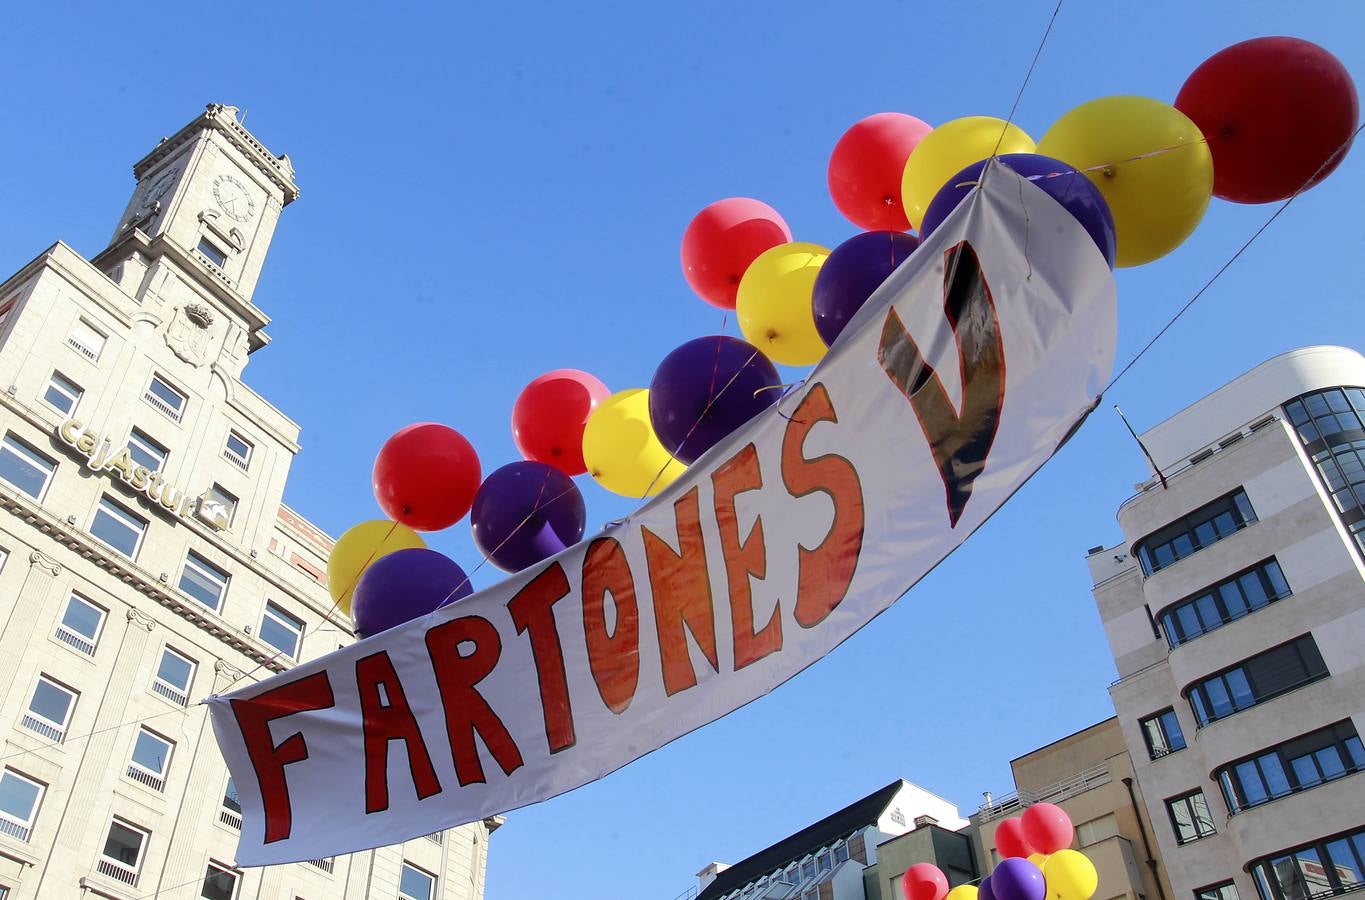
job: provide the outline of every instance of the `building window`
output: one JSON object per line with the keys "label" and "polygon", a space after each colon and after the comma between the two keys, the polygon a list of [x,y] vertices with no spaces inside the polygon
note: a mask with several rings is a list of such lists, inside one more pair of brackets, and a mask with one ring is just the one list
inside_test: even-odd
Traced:
{"label": "building window", "polygon": [[1202,790],[1196,790],[1187,794],[1167,800],[1166,804],[1178,845],[1185,844],[1216,833],[1213,818]]}
{"label": "building window", "polygon": [[136,885],[150,832],[115,817],[111,823],[102,854],[97,864],[97,872],[129,885]]}
{"label": "building window", "polygon": [[816,873],[816,864],[813,858],[804,862],[802,868],[802,877],[804,881],[815,877]]}
{"label": "building window", "polygon": [[1083,848],[1115,836],[1118,834],[1116,817],[1111,813],[1082,823],[1077,826],[1077,837],[1079,846]]}
{"label": "building window", "polygon": [[197,248],[199,252],[214,265],[220,269],[224,268],[228,258],[226,252],[220,249],[206,238],[201,238]]}
{"label": "building window", "polygon": [[238,498],[216,483],[205,493],[204,502],[210,505],[210,513],[221,513],[222,522],[221,527],[225,528],[231,526],[238,504]]}
{"label": "building window", "polygon": [[147,520],[133,513],[108,497],[102,497],[100,501],[90,529],[91,534],[109,546],[130,558],[135,558],[148,525]]}
{"label": "building window", "polygon": [[1230,880],[1221,883],[1198,889],[1194,891],[1195,900],[1240,900],[1234,883]]}
{"label": "building window", "polygon": [[1140,724],[1150,759],[1155,760],[1187,747],[1177,716],[1172,707],[1168,708],[1140,721]]}
{"label": "building window", "polygon": [[230,776],[226,786],[219,817],[220,822],[240,831],[243,824],[243,815],[239,796],[233,780]]}
{"label": "building window", "polygon": [[1166,609],[1159,616],[1168,644],[1173,648],[1288,596],[1291,592],[1276,560],[1272,558],[1220,582]]}
{"label": "building window", "polygon": [[436,877],[404,861],[402,871],[399,889],[399,900],[432,900],[435,893]]}
{"label": "building window", "polygon": [[1136,543],[1133,548],[1145,575],[1150,575],[1210,545],[1256,521],[1256,517],[1244,490],[1239,489],[1203,506]]}
{"label": "building window", "polygon": [[0,442],[0,477],[20,491],[40,502],[56,469],[57,463],[12,434],[7,434]]}
{"label": "building window", "polygon": [[107,337],[93,326],[83,319],[76,319],[67,337],[67,344],[92,362],[97,362],[103,350]]}
{"label": "building window", "polygon": [[204,900],[235,900],[239,877],[237,873],[226,867],[210,861],[207,868],[200,896]]}
{"label": "building window", "polygon": [[1305,395],[1285,404],[1285,411],[1296,430],[1343,522],[1351,531],[1361,552],[1365,553],[1365,489],[1365,392],[1357,386],[1324,390]]}
{"label": "building window", "polygon": [[43,396],[44,401],[54,408],[66,415],[73,415],[83,394],[82,388],[55,370],[51,375]]}
{"label": "building window", "polygon": [[1197,722],[1202,726],[1327,676],[1329,673],[1311,635],[1305,635],[1248,659],[1230,669],[1197,682],[1186,691]]}
{"label": "building window", "polygon": [[144,401],[176,422],[181,422],[187,403],[186,395],[173,387],[160,376],[154,374],[144,395]]}
{"label": "building window", "polygon": [[0,776],[0,834],[4,834],[21,841],[29,841],[37,813],[46,786],[7,767]]}
{"label": "building window", "polygon": [[130,433],[127,445],[131,457],[137,464],[147,468],[149,472],[160,472],[164,466],[169,451],[164,447],[141,431],[135,428]]}
{"label": "building window", "polygon": [[828,851],[824,851],[819,854],[817,859],[819,871],[829,871],[832,867],[832,854]]}
{"label": "building window", "polygon": [[22,720],[23,726],[53,742],[62,742],[79,694],[44,676],[39,677],[35,689]]}
{"label": "building window", "polygon": [[297,659],[304,626],[303,621],[290,614],[272,602],[267,602],[260,630],[260,636],[262,640],[291,658]]}
{"label": "building window", "polygon": [[159,695],[181,706],[187,705],[193,675],[196,668],[196,662],[168,647],[164,647],[156,675],[152,684],[152,690]]}
{"label": "building window", "polygon": [[248,470],[254,445],[234,430],[229,430],[224,448],[224,456],[235,465],[244,471]]}
{"label": "building window", "polygon": [[1365,749],[1352,721],[1345,720],[1267,749],[1255,756],[1221,766],[1216,772],[1230,811],[1234,813],[1337,779],[1365,768]]}
{"label": "building window", "polygon": [[172,742],[145,728],[141,728],[135,741],[131,759],[127,771],[127,775],[140,783],[157,791],[164,790],[166,777],[173,747]]}
{"label": "building window", "polygon": [[73,592],[69,597],[62,619],[57,628],[55,637],[87,656],[93,655],[96,648],[106,614],[105,610]]}
{"label": "building window", "polygon": [[194,598],[213,611],[220,612],[230,578],[227,573],[210,563],[193,551],[188,551],[179,583],[180,590]]}
{"label": "building window", "polygon": [[840,843],[834,850],[834,857],[836,865],[845,861],[849,858],[849,852],[846,844]]}
{"label": "building window", "polygon": [[1365,887],[1365,828],[1282,852],[1256,862],[1250,867],[1262,900],[1307,900],[1348,893]]}

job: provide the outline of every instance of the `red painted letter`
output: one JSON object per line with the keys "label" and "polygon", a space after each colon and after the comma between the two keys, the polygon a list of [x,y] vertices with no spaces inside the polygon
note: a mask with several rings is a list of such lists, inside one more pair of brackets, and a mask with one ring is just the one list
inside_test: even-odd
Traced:
{"label": "red painted letter", "polygon": [[766,577],[766,552],[762,519],[757,516],[749,536],[741,540],[734,499],[742,492],[760,489],[764,484],[754,444],[749,444],[717,468],[712,475],[715,508],[728,584],[733,633],[734,667],[738,670],[780,649],[782,645],[780,602],[776,604],[767,624],[755,633],[750,575],[762,580]]}
{"label": "red painted letter", "polygon": [[390,741],[404,742],[416,795],[420,800],[438,793],[441,788],[418,724],[409,707],[403,688],[387,652],[382,651],[356,660],[356,675],[362,716],[366,782],[366,814],[386,810],[389,805],[387,773]]}
{"label": "red painted letter", "polygon": [[[426,644],[439,688],[458,781],[462,785],[486,781],[474,737],[477,733],[507,776],[523,765],[523,759],[512,737],[501,720],[475,686],[492,672],[500,657],[501,641],[496,628],[483,617],[466,616],[433,627],[426,633]],[[460,654],[459,645],[466,641],[474,644],[474,650],[467,657]]]}
{"label": "red painted letter", "polygon": [[641,528],[652,592],[664,687],[667,694],[672,695],[696,685],[697,680],[690,661],[686,633],[691,632],[714,670],[718,671],[713,603],[700,522],[698,488],[694,487],[675,503],[675,518],[680,551],[675,553],[666,542],[645,528]]}
{"label": "red painted letter", "polygon": [[289,838],[292,826],[292,812],[284,766],[308,759],[307,745],[301,733],[296,732],[276,746],[271,735],[270,722],[300,712],[328,709],[334,706],[334,696],[326,670],[279,686],[248,699],[234,699],[229,701],[237,722],[261,792],[265,821],[264,844]]}
{"label": "red painted letter", "polygon": [[[639,633],[638,606],[632,574],[624,551],[619,542],[609,536],[593,540],[584,557],[582,580],[582,597],[584,630],[591,671],[603,701],[612,712],[619,715],[629,707],[638,686],[639,672]],[[615,611],[615,630],[608,634],[604,598],[610,591]]]}
{"label": "red painted letter", "polygon": [[803,455],[803,443],[815,424],[824,421],[839,422],[824,384],[817,383],[811,388],[794,413],[785,430],[782,449],[782,474],[787,491],[797,499],[817,492],[827,493],[834,506],[833,522],[824,541],[814,548],[799,547],[798,590],[793,616],[800,626],[810,628],[824,620],[841,602],[851,582],[861,549],[864,524],[864,502],[859,478],[852,464],[843,457],[831,453],[810,460]]}
{"label": "red painted letter", "polygon": [[528,631],[536,667],[546,733],[551,754],[573,746],[576,740],[563,654],[553,610],[553,604],[568,594],[569,584],[560,563],[555,563],[540,573],[510,600],[507,606],[518,635]]}

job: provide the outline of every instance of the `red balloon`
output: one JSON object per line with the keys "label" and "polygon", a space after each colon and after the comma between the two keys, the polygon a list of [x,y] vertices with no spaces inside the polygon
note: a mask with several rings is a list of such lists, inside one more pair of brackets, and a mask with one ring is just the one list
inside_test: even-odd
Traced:
{"label": "red balloon", "polygon": [[709,304],[726,309],[734,309],[739,282],[752,261],[769,248],[792,241],[790,229],[780,215],[771,207],[761,201],[749,198],[728,198],[711,204],[699,212],[688,225],[682,240],[681,259],[686,279],[694,291]]}
{"label": "red balloon", "polygon": [[431,531],[443,529],[458,522],[470,509],[481,480],[481,468],[475,449],[460,433],[444,425],[433,423],[417,423],[401,429],[385,442],[376,459],[373,471],[373,483],[376,499],[387,516],[416,530]]}
{"label": "red balloon", "polygon": [[903,231],[911,227],[902,203],[902,177],[911,152],[933,127],[913,116],[894,112],[883,112],[862,119],[847,130],[836,144],[829,162],[827,177],[830,194],[838,210],[856,226],[865,230]]}
{"label": "red balloon", "polygon": [[1356,90],[1349,73],[1336,57],[1315,44],[1295,37],[1261,37],[1230,46],[1209,58],[1188,77],[1174,104],[1198,126],[1208,141],[1214,167],[1214,196],[1240,203],[1262,203],[1282,200],[1324,179],[1343,160],[1357,124],[1359,108]]}
{"label": "red balloon", "polygon": [[1023,837],[1035,851],[1044,854],[1051,854],[1071,846],[1074,834],[1073,825],[1067,813],[1058,806],[1048,803],[1038,803],[1027,808],[1021,819]]}
{"label": "red balloon", "polygon": [[512,431],[515,444],[525,459],[550,465],[571,476],[587,472],[582,453],[582,440],[586,421],[593,410],[611,394],[607,386],[591,374],[573,369],[558,369],[541,375],[530,382],[517,398],[512,414]]}
{"label": "red balloon", "polygon": [[949,884],[943,872],[936,866],[926,863],[916,863],[905,872],[902,879],[903,892],[907,900],[943,900],[949,890]]}
{"label": "red balloon", "polygon": [[1021,817],[1010,817],[1002,821],[995,831],[995,838],[996,848],[1002,858],[1025,858],[1039,850],[1027,840],[1024,834]]}

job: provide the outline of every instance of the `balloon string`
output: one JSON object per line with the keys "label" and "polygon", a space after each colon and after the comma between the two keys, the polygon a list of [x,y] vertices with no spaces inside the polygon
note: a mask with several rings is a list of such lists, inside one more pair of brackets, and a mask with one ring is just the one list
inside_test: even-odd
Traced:
{"label": "balloon string", "polygon": [[1293,194],[1283,201],[1275,211],[1218,269],[1108,383],[1100,393],[1101,399],[1176,322],[1196,302],[1302,193],[1312,186],[1323,172],[1338,161],[1358,135],[1365,129],[1363,123],[1315,170]]}
{"label": "balloon string", "polygon": [[1034,71],[1063,4],[1063,0],[1058,0],[1044,33],[1017,93],[1013,104],[1003,125],[995,146],[991,154],[991,158],[997,155],[1020,104],[1022,97]]}

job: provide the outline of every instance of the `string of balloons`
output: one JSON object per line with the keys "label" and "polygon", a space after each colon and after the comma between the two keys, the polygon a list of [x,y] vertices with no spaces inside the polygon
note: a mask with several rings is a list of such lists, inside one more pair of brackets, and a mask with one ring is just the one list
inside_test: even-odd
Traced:
{"label": "string of balloons", "polygon": [[735,316],[742,338],[714,334],[688,340],[663,358],[648,384],[614,392],[589,372],[561,368],[535,377],[516,398],[511,417],[513,439],[522,458],[484,476],[476,449],[448,425],[427,422],[407,426],[384,442],[373,469],[374,494],[387,519],[359,523],[340,537],[328,562],[328,584],[337,605],[367,637],[472,594],[470,579],[455,562],[427,547],[420,533],[447,529],[469,515],[475,544],[488,562],[511,573],[534,565],[582,539],[587,507],[574,478],[585,474],[608,491],[639,499],[661,491],[719,442],[779,401],[785,392],[776,365],[807,367],[817,364],[868,298],[975,191],[987,164],[1006,165],[1072,213],[1110,267],[1143,266],[1172,252],[1196,229],[1213,197],[1239,203],[1283,202],[1324,180],[1339,164],[1354,137],[1359,111],[1355,86],[1342,64],[1327,50],[1295,37],[1263,37],[1229,46],[1198,65],[1171,103],[1138,95],[1093,98],[1059,116],[1036,141],[1010,117],[966,116],[933,126],[906,112],[881,112],[856,122],[836,141],[829,160],[826,185],[836,208],[860,231],[832,249],[796,239],[777,209],[753,197],[722,198],[699,211],[682,232],[682,275],[698,298]]}

